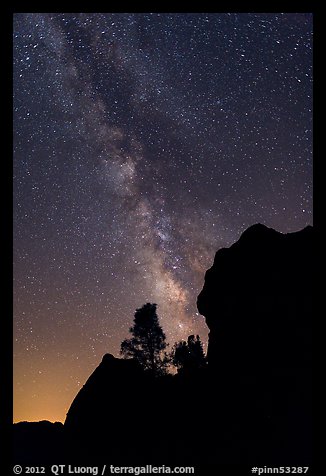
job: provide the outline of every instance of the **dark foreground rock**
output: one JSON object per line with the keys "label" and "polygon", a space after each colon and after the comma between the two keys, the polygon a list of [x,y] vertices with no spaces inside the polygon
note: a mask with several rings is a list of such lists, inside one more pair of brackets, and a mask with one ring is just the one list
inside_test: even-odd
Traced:
{"label": "dark foreground rock", "polygon": [[[216,254],[213,266],[206,272],[204,288],[198,297],[197,305],[199,312],[204,315],[210,331],[209,335],[208,356],[211,377],[220,388],[219,393],[228,400],[225,407],[229,415],[229,429],[233,435],[231,444],[236,449],[236,454],[251,461],[280,462],[310,461],[312,456],[312,404],[311,399],[312,317],[314,274],[314,258],[313,227],[308,227],[296,233],[281,234],[258,223],[246,230],[235,244],[229,248],[219,250]],[[210,421],[213,427],[217,427],[218,406],[213,404]]]}
{"label": "dark foreground rock", "polygon": [[13,458],[15,463],[35,464],[33,463],[52,464],[56,461],[60,461],[64,456],[64,427],[62,423],[58,422],[52,423],[48,421],[42,421],[38,422],[20,422],[13,425]]}

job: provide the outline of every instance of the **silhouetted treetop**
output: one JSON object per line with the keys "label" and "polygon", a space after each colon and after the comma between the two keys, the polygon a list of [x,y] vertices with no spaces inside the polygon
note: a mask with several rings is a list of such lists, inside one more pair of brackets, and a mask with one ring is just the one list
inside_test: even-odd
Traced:
{"label": "silhouetted treetop", "polygon": [[125,339],[121,344],[121,348],[120,353],[126,358],[135,358],[145,370],[149,370],[158,375],[166,373],[166,370],[169,360],[166,353],[164,352],[167,346],[165,333],[160,325],[156,310],[157,304],[147,303],[140,308],[136,310],[134,317],[134,324],[129,330],[133,338]]}
{"label": "silhouetted treetop", "polygon": [[171,355],[172,359],[172,363],[179,369],[188,369],[201,368],[206,365],[206,359],[202,343],[199,336],[190,335],[187,340],[187,342],[183,341],[178,341],[174,346]]}

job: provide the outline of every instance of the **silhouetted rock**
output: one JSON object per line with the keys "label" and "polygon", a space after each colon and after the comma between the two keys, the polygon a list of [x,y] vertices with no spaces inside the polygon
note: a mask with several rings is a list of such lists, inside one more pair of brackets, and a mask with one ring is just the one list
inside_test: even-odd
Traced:
{"label": "silhouetted rock", "polygon": [[65,423],[65,430],[67,445],[67,452],[72,460],[85,461],[97,461],[124,464],[167,464],[177,462],[189,463],[199,461],[200,457],[198,450],[197,427],[203,424],[198,416],[193,417],[195,409],[199,407],[201,415],[205,416],[203,386],[204,371],[185,376],[177,376],[167,375],[158,377],[153,373],[143,370],[135,359],[117,359],[108,353],[75,398],[69,410]]}
{"label": "silhouetted rock", "polygon": [[259,458],[265,465],[269,461],[308,461],[311,457],[311,365],[312,345],[311,338],[314,265],[313,252],[313,228],[308,227],[299,232],[284,235],[258,223],[246,230],[237,242],[227,249],[220,249],[216,254],[213,266],[206,272],[204,288],[198,297],[198,311],[205,316],[209,330],[208,360],[211,375],[217,378],[220,386],[219,394],[227,398],[226,406],[233,407],[234,415],[232,426],[246,455],[257,462]]}
{"label": "silhouetted rock", "polygon": [[68,412],[65,424],[66,435],[70,446],[69,453],[79,459],[83,456],[86,460],[93,457],[104,462],[108,461],[123,462],[149,462],[155,460],[161,451],[160,443],[162,439],[167,439],[168,397],[166,391],[172,376],[158,378],[149,371],[144,371],[138,362],[133,359],[118,359],[107,353],[98,368],[92,374],[73,402]]}
{"label": "silhouetted rock", "polygon": [[310,363],[311,354],[310,349],[313,277],[313,228],[308,227],[299,232],[284,235],[259,224],[248,228],[231,248],[219,250],[216,254],[213,266],[206,272],[204,288],[198,297],[197,303],[199,312],[205,316],[207,324],[210,330],[208,352],[209,365],[228,369],[232,365],[237,368],[249,365],[254,366],[296,366]]}
{"label": "silhouetted rock", "polygon": [[60,461],[64,453],[63,443],[64,445],[64,428],[62,423],[58,422],[52,423],[48,421],[41,421],[39,422],[20,422],[13,425],[13,454],[15,464],[50,464],[56,461]]}
{"label": "silhouetted rock", "polygon": [[144,374],[140,366],[136,361],[131,359],[125,360],[116,358],[110,354],[106,354],[103,358],[101,363],[95,370],[75,398],[68,412],[65,424],[66,435],[68,443],[67,448],[70,455],[80,459],[102,456],[110,458],[114,455],[121,455],[119,448],[125,446],[120,443],[127,437],[127,430],[130,423],[133,401],[136,400],[132,397],[138,387],[143,385]]}
{"label": "silhouetted rock", "polygon": [[[116,405],[124,402],[127,404],[129,400],[129,394],[133,387],[143,376],[142,370],[139,364],[133,359],[118,359],[110,354],[105,354],[101,363],[92,374],[76,396],[68,412],[65,423],[65,427],[69,429],[79,426],[96,424],[103,419],[103,411],[102,404],[106,408],[110,407],[110,413]],[[121,419],[125,416],[121,414]]]}

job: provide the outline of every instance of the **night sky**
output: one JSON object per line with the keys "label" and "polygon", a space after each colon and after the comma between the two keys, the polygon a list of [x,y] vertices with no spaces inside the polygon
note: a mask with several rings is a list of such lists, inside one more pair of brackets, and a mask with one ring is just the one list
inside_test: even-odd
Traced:
{"label": "night sky", "polygon": [[205,272],[212,264],[216,250],[234,243],[248,226],[260,222],[283,232],[296,231],[312,223],[312,15],[308,13],[236,13],[56,14],[19,13],[14,18],[14,420],[63,420],[72,400],[107,351],[118,356],[121,341],[128,336],[135,310],[147,302],[156,302],[160,321],[171,344],[195,332],[207,343],[207,328],[203,317],[197,314],[196,299],[203,285]]}

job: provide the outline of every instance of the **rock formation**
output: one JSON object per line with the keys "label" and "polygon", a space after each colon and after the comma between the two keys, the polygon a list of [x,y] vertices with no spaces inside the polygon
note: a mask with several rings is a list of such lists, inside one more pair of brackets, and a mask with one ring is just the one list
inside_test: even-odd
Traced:
{"label": "rock formation", "polygon": [[37,422],[27,422],[25,421],[14,424],[12,433],[13,439],[13,455],[15,463],[39,465],[42,464],[53,464],[54,461],[60,461],[64,456],[64,425],[60,422],[53,423],[45,420]]}
{"label": "rock formation", "polygon": [[282,369],[291,366],[292,368],[309,364],[311,353],[311,327],[313,275],[313,228],[308,227],[299,232],[284,235],[262,225],[258,224],[247,229],[236,243],[227,249],[220,249],[216,254],[213,266],[206,272],[204,287],[197,300],[198,310],[203,315],[210,330],[208,353],[209,365],[230,370],[230,364],[235,369],[249,366],[254,367],[278,367]]}
{"label": "rock formation", "polygon": [[262,461],[295,461],[296,457],[307,460],[311,457],[311,427],[312,413],[311,394],[312,316],[314,268],[313,227],[308,227],[296,233],[281,234],[258,223],[246,230],[237,242],[227,249],[220,249],[216,254],[213,266],[206,272],[204,285],[197,302],[199,312],[204,315],[209,329],[208,361],[211,375],[221,386],[219,393],[228,400],[224,403],[234,410],[230,423],[239,441],[244,453],[257,461],[257,454]]}

